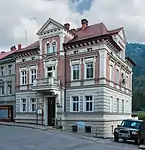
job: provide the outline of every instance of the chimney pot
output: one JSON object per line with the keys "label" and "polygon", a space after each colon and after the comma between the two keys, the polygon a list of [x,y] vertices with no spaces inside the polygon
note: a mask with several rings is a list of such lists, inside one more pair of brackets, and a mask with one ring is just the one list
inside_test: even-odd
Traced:
{"label": "chimney pot", "polygon": [[70,24],[69,23],[65,23],[64,26],[67,31],[69,31],[70,27]]}
{"label": "chimney pot", "polygon": [[1,54],[6,53],[5,51],[1,51]]}
{"label": "chimney pot", "polygon": [[17,49],[15,48],[17,47],[13,46],[10,48],[12,52],[13,51]]}
{"label": "chimney pot", "polygon": [[22,45],[20,44],[18,44],[18,50],[21,50],[22,49]]}
{"label": "chimney pot", "polygon": [[83,19],[81,20],[82,28],[82,29],[86,29],[88,25],[88,20],[87,19]]}

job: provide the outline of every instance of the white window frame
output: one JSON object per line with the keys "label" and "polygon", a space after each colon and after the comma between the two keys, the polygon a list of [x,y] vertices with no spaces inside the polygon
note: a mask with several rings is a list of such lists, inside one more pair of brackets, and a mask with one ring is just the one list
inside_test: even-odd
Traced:
{"label": "white window frame", "polygon": [[[8,95],[12,95],[12,85],[8,85]],[[11,92],[10,93],[10,91],[11,91]]]}
{"label": "white window frame", "polygon": [[4,66],[2,66],[1,68],[0,66],[1,72],[1,76],[4,76]]}
{"label": "white window frame", "polygon": [[[52,46],[52,53],[56,53],[57,51],[57,42],[54,40],[51,45]],[[53,48],[54,48],[53,45],[55,42],[55,51]]]}
{"label": "white window frame", "polygon": [[[32,112],[36,112],[37,110],[37,99],[35,98],[30,98],[30,111]],[[32,105],[36,105],[35,108],[36,106],[36,110],[32,110],[33,106],[32,108]],[[35,102],[32,101],[35,100]]]}
{"label": "white window frame", "polygon": [[11,75],[12,73],[12,65],[8,65],[8,75]]}
{"label": "white window frame", "polygon": [[0,92],[1,96],[4,96],[5,93],[4,86],[1,86],[0,88]]}
{"label": "white window frame", "polygon": [[[51,44],[52,43],[48,42],[45,44],[46,54],[51,54],[52,53],[51,50]],[[47,46],[49,43],[49,50],[48,52]]]}
{"label": "white window frame", "polygon": [[[55,76],[54,71],[55,73],[56,66],[55,65],[52,65],[48,66],[46,68],[46,78],[52,78],[50,77],[48,77],[48,73],[52,73],[52,77],[53,77]],[[48,68],[51,67],[52,67],[52,70],[48,71]]]}
{"label": "white window frame", "polygon": [[[27,104],[27,99],[25,98],[21,98],[21,104],[20,102],[21,106],[21,112],[26,112],[27,112]],[[26,109],[25,111],[23,109],[23,105],[25,105],[25,109]],[[26,100],[25,104],[23,101],[23,100]]]}
{"label": "white window frame", "polygon": [[[80,80],[80,67],[81,69],[80,64],[72,64],[72,68],[71,70],[72,76],[72,80]],[[76,79],[74,79],[74,67],[73,69],[74,66],[78,66],[79,73],[79,77]]]}
{"label": "white window frame", "polygon": [[[94,77],[94,70],[95,72],[94,62],[92,61],[87,61],[89,62],[85,62],[85,73],[84,71],[85,75],[85,79],[93,79]],[[87,78],[87,64],[90,64],[88,63],[92,63],[93,67],[93,76],[89,78]]]}
{"label": "white window frame", "polygon": [[[21,70],[20,75],[21,85],[26,85],[27,83],[27,71],[25,70]],[[22,83],[23,79],[22,79],[24,76],[24,83]],[[23,76],[22,72],[26,72],[25,73]]]}
{"label": "white window frame", "polygon": [[[83,98],[83,112],[94,112],[94,96],[92,95],[84,95]],[[92,102],[92,111],[87,111],[86,108],[86,101],[87,103],[86,98],[88,96],[92,96],[92,101],[88,101],[88,102]]]}
{"label": "white window frame", "polygon": [[[119,84],[120,78],[120,73],[119,69],[116,69],[116,83]],[[117,71],[118,73],[118,78],[117,75]]]}
{"label": "white window frame", "polygon": [[122,99],[122,113],[125,113],[125,101],[126,100]]}
{"label": "white window frame", "polygon": [[[37,72],[36,68],[32,68],[31,70],[30,68],[30,84],[33,84],[35,79],[37,79]],[[34,71],[36,72],[33,72]],[[32,79],[33,79],[33,80],[32,81]]]}
{"label": "white window frame", "polygon": [[120,111],[120,101],[118,97],[116,100],[116,112],[119,113]]}
{"label": "white window frame", "polygon": [[[70,112],[80,112],[80,96],[70,96]],[[73,111],[73,104],[76,103],[74,104],[78,103],[78,111]],[[74,97],[78,97],[78,101],[75,101],[74,103],[73,99]]]}
{"label": "white window frame", "polygon": [[110,112],[113,113],[114,111],[114,100],[113,96],[110,96]]}

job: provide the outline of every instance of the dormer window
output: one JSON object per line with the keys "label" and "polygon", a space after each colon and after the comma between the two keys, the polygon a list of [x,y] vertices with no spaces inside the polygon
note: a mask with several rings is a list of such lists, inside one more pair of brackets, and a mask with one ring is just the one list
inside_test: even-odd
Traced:
{"label": "dormer window", "polygon": [[50,50],[50,44],[48,43],[47,42],[46,47],[47,53],[48,53],[52,52]]}
{"label": "dormer window", "polygon": [[53,53],[57,51],[56,48],[56,43],[55,40],[52,44],[52,49]]}

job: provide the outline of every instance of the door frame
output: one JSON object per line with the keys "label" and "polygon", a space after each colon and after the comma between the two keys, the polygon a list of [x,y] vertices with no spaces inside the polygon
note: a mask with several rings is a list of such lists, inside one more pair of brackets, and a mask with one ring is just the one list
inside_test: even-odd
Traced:
{"label": "door frame", "polygon": [[56,95],[52,96],[54,95],[48,95],[44,97],[44,123],[47,127],[48,125],[48,98],[51,97],[55,98],[55,118],[57,118],[57,110],[56,99]]}

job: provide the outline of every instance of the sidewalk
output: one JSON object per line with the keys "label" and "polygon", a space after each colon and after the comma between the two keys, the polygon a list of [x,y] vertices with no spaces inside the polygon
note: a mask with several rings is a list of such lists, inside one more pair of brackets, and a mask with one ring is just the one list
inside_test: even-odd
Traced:
{"label": "sidewalk", "polygon": [[7,126],[11,126],[22,127],[34,129],[45,130],[53,130],[54,128],[42,125],[30,124],[19,123],[9,122],[0,122],[0,125]]}

